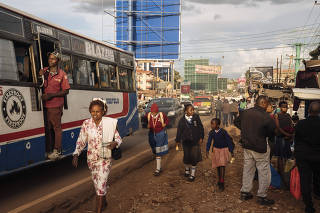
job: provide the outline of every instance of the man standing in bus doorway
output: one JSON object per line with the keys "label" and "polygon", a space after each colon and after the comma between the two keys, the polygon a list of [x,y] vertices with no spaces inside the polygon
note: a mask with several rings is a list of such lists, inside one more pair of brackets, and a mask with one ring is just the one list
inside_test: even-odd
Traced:
{"label": "man standing in bus doorway", "polygon": [[48,154],[48,159],[54,160],[59,158],[61,154],[62,132],[61,121],[62,113],[63,115],[64,97],[68,94],[70,87],[67,75],[64,71],[58,68],[58,63],[60,59],[60,54],[57,52],[52,52],[48,54],[48,61],[49,67],[44,67],[46,68],[40,70],[39,74],[44,76],[44,82],[42,99],[44,103],[44,107],[46,108],[46,117],[47,115],[46,123],[46,127],[48,131],[48,140],[46,144],[46,152],[48,153],[52,150],[53,139],[52,128],[54,132],[54,148],[52,153]]}

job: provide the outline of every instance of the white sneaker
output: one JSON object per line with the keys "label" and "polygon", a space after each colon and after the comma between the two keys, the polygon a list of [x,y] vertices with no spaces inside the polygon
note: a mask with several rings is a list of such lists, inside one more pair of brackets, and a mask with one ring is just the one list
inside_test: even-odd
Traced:
{"label": "white sneaker", "polygon": [[60,158],[61,153],[60,153],[55,149],[54,148],[53,152],[48,155],[48,158],[51,160],[55,160],[59,158]]}

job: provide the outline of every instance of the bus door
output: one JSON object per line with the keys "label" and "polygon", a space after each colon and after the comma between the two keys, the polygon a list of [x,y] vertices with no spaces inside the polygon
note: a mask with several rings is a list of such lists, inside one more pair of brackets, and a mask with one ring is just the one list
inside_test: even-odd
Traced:
{"label": "bus door", "polygon": [[[48,57],[49,59],[48,53],[50,53],[54,51],[58,51],[61,56],[61,46],[58,40],[54,38],[45,35],[39,34],[38,33],[37,42],[38,57],[39,65],[39,69],[44,69],[42,68],[48,67]],[[54,146],[54,131],[49,129],[47,125],[47,112],[45,107],[43,107],[43,114],[45,131],[46,145],[46,151],[47,153],[52,151]],[[39,81],[41,81],[41,85],[40,86],[42,89],[41,93],[43,94],[44,92],[44,78],[43,78]],[[51,140],[48,138],[51,136]],[[44,103],[41,104],[44,106]],[[51,144],[50,141],[52,142]]]}

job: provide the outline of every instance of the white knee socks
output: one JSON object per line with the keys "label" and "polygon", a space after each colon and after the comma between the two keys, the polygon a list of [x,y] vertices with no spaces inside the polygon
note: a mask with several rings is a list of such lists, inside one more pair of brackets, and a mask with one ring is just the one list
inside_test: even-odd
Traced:
{"label": "white knee socks", "polygon": [[191,176],[195,177],[196,167],[197,166],[192,166],[191,169]]}
{"label": "white knee socks", "polygon": [[161,157],[156,157],[156,168],[157,170],[161,170]]}
{"label": "white knee socks", "polygon": [[190,169],[189,165],[186,165],[185,163],[185,173],[189,175],[190,173]]}

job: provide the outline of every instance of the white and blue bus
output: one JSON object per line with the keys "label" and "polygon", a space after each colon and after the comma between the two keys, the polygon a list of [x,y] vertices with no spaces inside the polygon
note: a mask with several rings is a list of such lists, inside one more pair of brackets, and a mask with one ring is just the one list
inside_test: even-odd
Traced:
{"label": "white and blue bus", "polygon": [[60,50],[61,56],[60,67],[67,73],[69,82],[71,87],[66,98],[62,119],[63,136],[62,141],[62,152],[63,156],[71,155],[74,150],[76,141],[83,121],[90,117],[88,106],[94,97],[103,98],[108,103],[108,116],[118,119],[119,132],[122,137],[129,135],[139,128],[139,121],[138,116],[134,58],[133,54],[87,37],[47,22],[31,15],[0,3],[0,103],[1,107],[0,118],[0,176],[8,173],[40,164],[48,161],[46,157],[46,140],[48,136],[45,121],[46,117],[41,99],[42,91],[38,73],[40,68],[48,66],[48,52]]}

